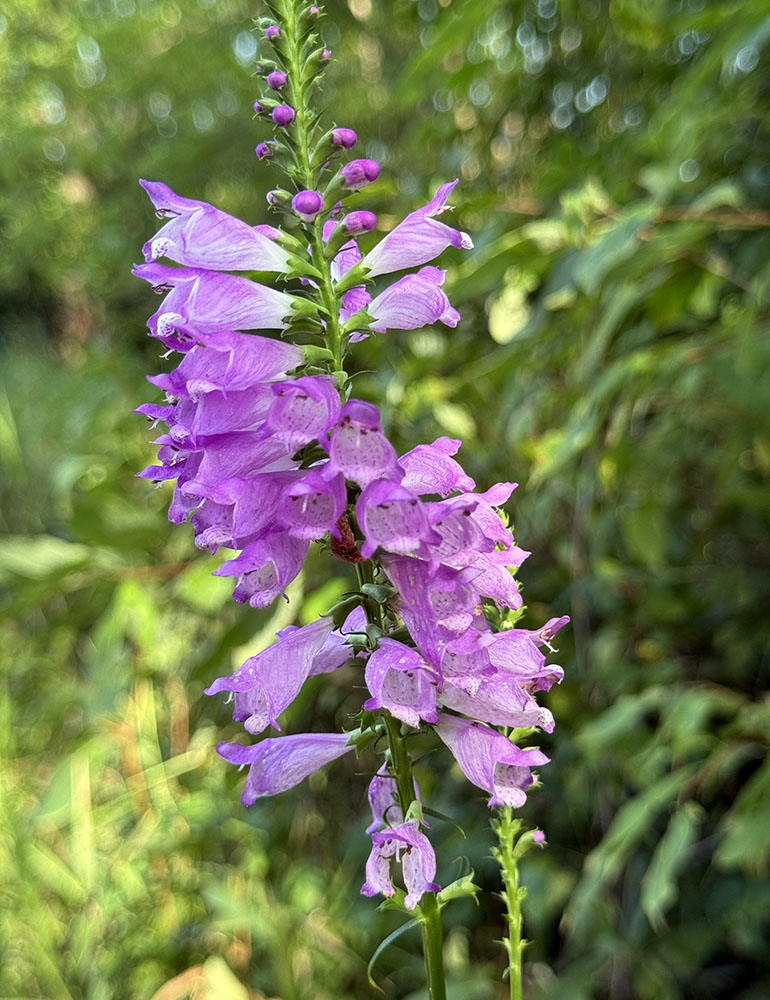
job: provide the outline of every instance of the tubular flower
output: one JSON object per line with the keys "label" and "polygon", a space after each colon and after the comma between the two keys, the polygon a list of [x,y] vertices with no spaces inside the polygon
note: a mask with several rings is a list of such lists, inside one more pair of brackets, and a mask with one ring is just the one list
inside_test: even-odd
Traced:
{"label": "tubular flower", "polygon": [[426,836],[420,832],[415,822],[406,822],[394,827],[387,828],[372,835],[373,846],[366,867],[366,881],[361,889],[362,895],[371,896],[381,893],[390,899],[395,892],[390,875],[390,858],[401,863],[404,882],[407,892],[405,903],[407,909],[414,909],[425,892],[438,892],[441,887],[433,881],[436,873],[435,853]]}
{"label": "tubular flower", "polygon": [[[143,180],[139,182],[150,197],[158,216],[170,219],[142,249],[147,264],[163,256],[185,266],[210,270],[244,271],[249,270],[283,272],[287,269],[288,253],[276,243],[244,222],[202,201],[196,201],[178,196],[164,183]],[[257,155],[269,155],[270,151],[266,144],[260,144],[265,150],[261,153],[257,148]]]}
{"label": "tubular flower", "polygon": [[[562,667],[545,662],[552,638],[568,619],[554,617],[538,630],[517,628],[515,611],[523,604],[513,571],[527,558],[500,512],[516,484],[501,482],[481,492],[456,457],[462,442],[443,436],[398,455],[374,404],[352,396],[344,361],[353,344],[375,333],[417,329],[436,322],[453,329],[461,318],[444,291],[447,272],[429,263],[449,247],[471,249],[470,236],[440,221],[457,180],[442,184],[428,203],[408,215],[364,255],[357,242],[377,227],[377,215],[365,208],[349,209],[347,199],[378,178],[381,166],[372,159],[353,159],[333,167],[358,141],[352,128],[323,129],[306,101],[309,84],[329,57],[307,24],[320,10],[297,1],[298,18],[264,25],[262,95],[253,105],[260,125],[273,133],[256,146],[256,156],[284,170],[288,179],[267,194],[269,207],[288,225],[250,225],[209,204],[181,197],[160,181],[141,181],[164,224],[142,247],[144,259],[132,272],[165,297],[148,321],[149,333],[182,358],[171,371],[148,377],[164,398],[136,407],[159,431],[157,460],[138,475],[156,482],[173,481],[168,517],[177,524],[189,519],[196,547],[233,550],[214,574],[234,580],[233,600],[267,609],[301,572],[311,546],[356,565],[361,587],[315,621],[279,631],[273,644],[248,658],[233,674],[213,679],[206,694],[229,693],[234,717],[252,736],[280,728],[308,679],[342,669],[355,675],[348,694],[366,685],[353,733],[305,733],[262,739],[252,746],[221,742],[216,749],[230,763],[250,766],[242,798],[245,805],[292,788],[312,772],[353,750],[389,745],[389,755],[369,784],[372,845],[362,894],[395,896],[390,863],[400,862],[407,910],[438,889],[435,854],[426,836],[403,727],[419,729],[446,745],[469,780],[487,792],[490,806],[521,806],[547,757],[538,749],[516,747],[498,727],[554,729],[553,715],[536,700],[562,679]],[[269,272],[276,287],[233,272]],[[408,271],[382,288],[371,279]]]}

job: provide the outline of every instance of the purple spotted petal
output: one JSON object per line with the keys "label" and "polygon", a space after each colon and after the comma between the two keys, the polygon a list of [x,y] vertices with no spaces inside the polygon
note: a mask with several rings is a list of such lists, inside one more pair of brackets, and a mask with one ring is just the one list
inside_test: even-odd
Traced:
{"label": "purple spotted petal", "polygon": [[416,650],[390,639],[382,638],[378,647],[370,656],[365,669],[365,680],[372,697],[365,702],[363,707],[367,710],[386,708],[392,715],[409,725],[418,728],[421,720],[433,723],[438,722],[436,707],[436,690],[439,676],[420,655]]}
{"label": "purple spotted petal", "polygon": [[288,532],[276,531],[259,538],[248,544],[240,555],[224,564],[214,571],[214,575],[226,577],[233,576],[237,578],[233,598],[240,603],[249,602],[253,608],[267,608],[279,594],[286,597],[284,590],[300,571],[307,553],[308,542],[294,538]]}
{"label": "purple spotted petal", "polygon": [[397,480],[401,477],[395,450],[381,431],[379,412],[374,405],[357,399],[349,399],[342,408],[339,422],[332,432],[329,452],[330,456],[329,471],[339,471],[363,488],[375,479],[388,475]]}
{"label": "purple spotted petal", "polygon": [[217,753],[231,763],[250,766],[245,788],[241,798],[244,805],[251,806],[258,798],[277,794],[295,786],[319,768],[351,751],[354,747],[347,745],[347,734],[312,733],[266,739],[254,745],[248,746],[224,742],[217,744]]}
{"label": "purple spotted petal", "polygon": [[244,222],[204,202],[183,198],[177,195],[163,182],[139,181],[151,199],[158,215],[170,219],[142,249],[147,263],[164,256],[185,266],[211,270],[234,271],[250,270],[283,272],[287,270],[289,255],[282,247]]}
{"label": "purple spotted petal", "polygon": [[461,769],[470,781],[491,794],[489,807],[503,805],[518,807],[524,804],[526,797],[524,790],[533,783],[532,767],[547,763],[549,759],[538,749],[521,750],[501,733],[477,722],[446,715],[442,715],[435,731],[449,748]]}
{"label": "purple spotted petal", "polygon": [[445,497],[457,490],[468,492],[475,488],[475,483],[452,457],[460,447],[461,441],[442,436],[430,444],[420,444],[399,459],[399,464],[405,473],[402,485],[418,494],[438,494]]}
{"label": "purple spotted petal", "polygon": [[365,256],[363,263],[372,277],[424,264],[433,259],[450,245],[468,250],[473,247],[472,239],[466,234],[437,221],[434,217],[446,210],[446,201],[451,191],[458,182],[454,180],[441,186],[432,200],[425,206],[410,214],[387,235]]}
{"label": "purple spotted petal", "polygon": [[310,673],[313,661],[332,631],[333,625],[331,619],[322,617],[313,623],[280,635],[274,644],[246,661],[232,676],[218,678],[204,692],[211,695],[224,691],[235,692],[234,720],[243,722],[247,731],[257,735],[270,725],[280,730],[277,720],[279,715],[293,702]]}
{"label": "purple spotted petal", "polygon": [[447,272],[428,265],[415,274],[406,275],[387,288],[369,303],[368,310],[375,320],[370,324],[372,331],[383,332],[389,329],[413,330],[438,321],[455,328],[461,316],[451,305],[446,295],[441,288]]}
{"label": "purple spotted petal", "polygon": [[267,415],[267,426],[287,447],[292,452],[307,443],[320,437],[337,421],[340,411],[340,397],[334,380],[325,376],[305,376],[275,384],[271,389],[275,397]]}
{"label": "purple spotted petal", "polygon": [[389,552],[407,555],[423,548],[425,543],[439,543],[440,537],[430,526],[425,508],[414,493],[387,479],[379,479],[370,483],[362,492],[356,504],[356,518],[366,538],[360,554],[368,559],[379,546]]}
{"label": "purple spotted petal", "polygon": [[329,531],[338,538],[337,522],[347,506],[347,492],[344,475],[339,474],[328,477],[324,475],[320,468],[311,468],[287,490],[281,513],[282,522],[293,536],[301,539],[312,540],[322,539]]}
{"label": "purple spotted petal", "polygon": [[407,909],[414,909],[425,892],[440,892],[440,886],[433,881],[436,873],[436,861],[433,849],[426,836],[420,832],[415,822],[407,822],[372,834],[373,846],[366,867],[366,881],[360,892],[368,897],[381,893],[389,898],[393,896],[394,890],[390,876],[390,858],[401,862],[404,882],[407,892],[405,903]]}

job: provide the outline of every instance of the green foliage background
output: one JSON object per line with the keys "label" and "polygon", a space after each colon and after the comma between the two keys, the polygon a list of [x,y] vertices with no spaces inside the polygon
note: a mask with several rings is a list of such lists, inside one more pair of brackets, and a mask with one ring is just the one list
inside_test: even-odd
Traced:
{"label": "green foliage background", "polygon": [[[359,348],[360,392],[380,401],[392,437],[405,448],[445,432],[466,439],[461,458],[482,487],[509,477],[521,482],[511,506],[520,544],[534,552],[521,572],[530,624],[567,612],[574,622],[559,638],[566,680],[549,698],[558,726],[542,743],[553,759],[525,815],[547,831],[549,848],[526,862],[529,997],[625,1000],[761,1000],[769,995],[770,705],[767,698],[770,434],[768,6],[759,0],[515,0],[334,0],[324,31],[335,56],[324,92],[329,118],[359,131],[362,153],[383,161],[382,179],[358,197],[387,227],[455,175],[458,225],[474,233],[475,252],[446,254],[451,298],[464,314],[461,327],[374,338]],[[358,895],[366,851],[365,791],[370,760],[340,762],[291,792],[246,811],[237,800],[242,779],[214,755],[216,740],[241,736],[221,703],[201,691],[292,620],[311,621],[348,586],[319,556],[292,589],[292,603],[263,613],[236,607],[207,557],[165,519],[167,497],[133,476],[153,456],[145,425],[128,411],[153,396],[142,375],[163,367],[142,329],[153,303],[128,272],[155,223],[136,177],[148,177],[261,222],[270,170],[254,161],[252,6],[240,0],[84,0],[69,4],[7,0],[0,15],[0,466],[2,470],[0,745],[0,997],[66,1000],[249,1000],[348,1000],[368,996],[366,961],[397,919]],[[421,767],[425,798],[464,828],[433,821],[442,879],[450,880],[466,856],[486,891],[482,902],[447,909],[447,959],[455,1000],[503,998],[499,889],[483,797],[438,755]],[[285,720],[297,732],[308,717],[343,726],[361,694],[333,675],[311,683]],[[377,974],[388,996],[422,998],[418,941],[405,936],[381,958]]]}

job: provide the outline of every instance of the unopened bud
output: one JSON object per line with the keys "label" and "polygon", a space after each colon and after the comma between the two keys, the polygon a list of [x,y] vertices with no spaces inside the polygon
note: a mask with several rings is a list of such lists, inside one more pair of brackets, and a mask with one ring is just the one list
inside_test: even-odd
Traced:
{"label": "unopened bud", "polygon": [[328,61],[331,57],[332,53],[328,48],[324,48],[321,57],[322,61]]}
{"label": "unopened bud", "polygon": [[339,174],[343,180],[345,189],[356,191],[377,179],[380,172],[379,164],[375,161],[370,159],[352,160],[340,169]]}
{"label": "unopened bud", "polygon": [[362,210],[349,213],[342,221],[341,225],[349,235],[355,236],[370,231],[375,228],[377,222],[377,218],[375,214],[369,211]]}
{"label": "unopened bud", "polygon": [[277,90],[286,84],[287,80],[287,75],[283,71],[275,70],[268,74],[267,79],[267,83],[272,89]]}
{"label": "unopened bud", "polygon": [[279,27],[275,25],[269,25],[265,30],[265,37],[270,40],[281,37],[281,33]]}
{"label": "unopened bud", "polygon": [[267,193],[266,198],[269,205],[276,207],[287,208],[291,203],[292,197],[290,192],[283,189],[273,189]]}
{"label": "unopened bud", "polygon": [[334,128],[331,133],[331,138],[332,144],[343,147],[347,149],[351,148],[357,143],[357,135],[354,130],[347,128]]}
{"label": "unopened bud", "polygon": [[266,158],[272,155],[273,151],[269,145],[265,142],[261,142],[256,146],[255,150],[257,158],[261,159]]}
{"label": "unopened bud", "polygon": [[323,198],[319,193],[311,190],[304,190],[296,194],[292,200],[292,207],[304,222],[312,222],[317,216],[323,208]]}
{"label": "unopened bud", "polygon": [[272,112],[272,118],[275,123],[280,126],[285,126],[291,123],[295,118],[295,110],[288,105],[278,105]]}

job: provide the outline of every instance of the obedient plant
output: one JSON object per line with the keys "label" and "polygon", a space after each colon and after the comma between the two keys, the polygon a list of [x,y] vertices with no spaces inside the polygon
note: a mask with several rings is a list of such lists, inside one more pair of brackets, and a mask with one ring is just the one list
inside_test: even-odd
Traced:
{"label": "obedient plant", "polygon": [[[552,732],[553,717],[535,698],[562,678],[561,668],[547,664],[543,649],[568,619],[557,617],[534,631],[516,627],[523,604],[513,572],[529,554],[517,547],[501,508],[516,485],[502,482],[480,492],[455,457],[462,442],[443,437],[399,455],[382,427],[377,406],[354,396],[345,364],[356,342],[438,322],[454,328],[461,318],[443,288],[446,271],[430,263],[449,247],[464,253],[474,246],[469,236],[443,221],[456,180],[450,180],[377,242],[375,214],[347,200],[379,177],[380,165],[368,158],[343,159],[358,141],[351,127],[323,128],[310,100],[330,54],[318,39],[319,7],[296,0],[275,0],[257,26],[263,42],[259,70],[265,83],[253,109],[269,134],[255,147],[258,159],[284,171],[287,187],[273,189],[267,199],[282,225],[248,224],[204,202],[180,196],[162,182],[141,181],[164,225],[143,247],[145,261],[133,270],[165,298],[148,322],[150,334],[182,359],[171,372],[149,377],[166,398],[137,410],[168,429],[158,439],[158,462],[138,474],[154,481],[176,480],[168,516],[175,522],[189,521],[199,548],[225,547],[236,554],[214,572],[234,580],[234,600],[266,609],[301,571],[311,543],[325,545],[330,557],[354,564],[359,588],[318,621],[279,632],[275,642],[228,676],[213,680],[206,693],[229,692],[237,721],[254,737],[275,730],[252,744],[219,743],[218,753],[233,764],[248,765],[243,804],[288,790],[318,768],[356,751],[370,770],[371,850],[362,892],[402,906],[422,928],[430,996],[445,997],[440,910],[450,898],[476,889],[467,877],[442,890],[410,756],[410,734],[421,729],[446,746],[469,781],[484,790],[494,811],[508,907],[511,997],[521,996],[521,944],[517,861],[528,847],[544,839],[539,830],[522,834],[510,810],[522,807],[547,757],[537,748],[516,745],[539,729]],[[336,733],[284,733],[279,721],[308,678],[336,670],[353,659],[366,690],[355,730]]]}

